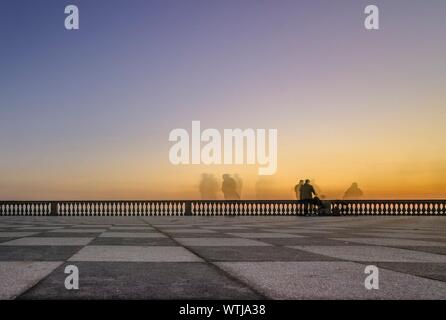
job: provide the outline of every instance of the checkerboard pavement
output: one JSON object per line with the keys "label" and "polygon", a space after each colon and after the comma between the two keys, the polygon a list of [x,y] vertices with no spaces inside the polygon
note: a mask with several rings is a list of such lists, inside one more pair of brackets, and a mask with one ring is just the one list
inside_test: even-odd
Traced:
{"label": "checkerboard pavement", "polygon": [[[0,299],[446,299],[446,217],[250,217],[0,217]],[[79,268],[80,290],[67,290],[64,285],[66,265],[74,265]],[[379,290],[366,290],[364,284],[366,276],[364,270],[367,265],[379,266]]]}

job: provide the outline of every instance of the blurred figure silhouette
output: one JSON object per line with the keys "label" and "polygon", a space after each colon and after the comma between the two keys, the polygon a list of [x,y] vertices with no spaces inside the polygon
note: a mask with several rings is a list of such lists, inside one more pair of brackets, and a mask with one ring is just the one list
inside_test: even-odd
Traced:
{"label": "blurred figure silhouette", "polygon": [[[312,208],[312,205],[316,205],[320,209],[323,205],[322,201],[317,197],[317,194],[314,188],[310,183],[310,179],[307,179],[300,189],[300,199],[303,203],[304,205],[304,211],[306,215],[309,215]],[[313,199],[313,195],[315,196]]]}
{"label": "blurred figure silhouette", "polygon": [[213,200],[217,199],[218,187],[218,182],[215,176],[211,174],[203,173],[201,176],[201,178],[199,186],[199,191],[201,195],[201,199],[204,200]]}
{"label": "blurred figure silhouette", "polygon": [[357,183],[355,181],[345,192],[343,199],[348,200],[354,200],[362,198],[363,194],[363,191],[359,188]]}
{"label": "blurred figure silhouette", "polygon": [[239,200],[240,198],[236,191],[237,189],[237,185],[235,180],[228,174],[224,174],[223,177],[222,190],[225,200]]}
{"label": "blurred figure silhouette", "polygon": [[294,187],[294,190],[296,197],[297,200],[301,200],[301,197],[300,192],[302,185],[303,187],[304,181],[302,180],[300,180],[298,184]]}
{"label": "blurred figure silhouette", "polygon": [[258,180],[256,181],[255,186],[256,199],[259,200],[263,200],[272,199],[270,198],[274,195],[275,189],[275,180],[272,178],[268,176],[259,176]]}
{"label": "blurred figure silhouette", "polygon": [[241,177],[237,174],[235,174],[234,177],[234,179],[236,183],[236,192],[238,195],[240,200],[242,196],[243,181]]}

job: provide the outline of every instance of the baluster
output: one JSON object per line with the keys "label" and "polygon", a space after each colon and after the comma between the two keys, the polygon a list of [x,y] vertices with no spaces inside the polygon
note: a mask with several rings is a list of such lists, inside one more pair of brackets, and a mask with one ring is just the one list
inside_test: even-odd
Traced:
{"label": "baluster", "polygon": [[401,216],[404,215],[403,204],[400,202],[399,201],[396,205],[397,212],[398,212],[397,214]]}
{"label": "baluster", "polygon": [[215,216],[217,215],[216,213],[216,209],[215,202],[214,204],[213,202],[209,204],[209,210],[211,211],[211,215]]}
{"label": "baluster", "polygon": [[158,202],[154,202],[153,204],[152,202],[152,209],[153,215],[154,215],[158,216],[159,214],[159,206]]}
{"label": "baluster", "polygon": [[213,216],[217,216],[218,214],[217,209],[218,207],[215,202],[212,202],[210,205],[210,206]]}
{"label": "baluster", "polygon": [[402,209],[401,205],[402,205],[399,201],[397,204],[396,202],[396,206],[397,214],[399,215],[403,215]]}

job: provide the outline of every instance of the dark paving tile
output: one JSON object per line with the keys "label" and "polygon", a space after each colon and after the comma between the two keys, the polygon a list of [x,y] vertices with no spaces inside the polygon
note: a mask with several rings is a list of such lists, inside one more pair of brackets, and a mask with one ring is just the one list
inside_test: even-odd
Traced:
{"label": "dark paving tile", "polygon": [[208,261],[284,261],[338,261],[338,259],[305,251],[289,248],[269,246],[257,247],[259,246],[254,247],[250,246],[243,247],[239,246],[235,247],[212,247],[197,246],[193,247],[188,247],[188,249]]}
{"label": "dark paving tile", "polygon": [[110,228],[105,231],[107,232],[111,232],[118,233],[122,232],[141,233],[154,233],[158,232],[157,230],[153,229],[145,228],[147,229],[134,229],[129,227],[125,228],[113,227],[115,228]]}
{"label": "dark paving tile", "polygon": [[[314,237],[333,238],[358,238],[365,237],[364,235],[358,235],[360,234],[350,232],[342,233],[328,232],[330,233],[321,234],[317,235],[316,233],[314,236]],[[378,236],[372,236],[372,235],[369,237],[368,235],[367,238],[381,238],[383,237]]]}
{"label": "dark paving tile", "polygon": [[223,233],[164,233],[171,237],[178,238],[232,238],[234,237]]}
{"label": "dark paving tile", "polygon": [[0,237],[0,243],[1,243],[9,241],[10,241],[18,238],[15,237]]}
{"label": "dark paving tile", "polygon": [[220,226],[222,227],[221,229],[218,225],[217,227],[202,227],[202,229],[206,230],[210,230],[218,232],[242,232],[248,230],[250,230],[245,227],[228,227]]}
{"label": "dark paving tile", "polygon": [[[307,237],[322,238],[326,238],[327,236],[327,234],[325,233],[321,233],[305,232],[299,233],[293,232],[289,232],[289,233]],[[284,233],[288,233],[285,231],[281,232]]]}
{"label": "dark paving tile", "polygon": [[409,250],[426,252],[444,255],[446,255],[446,246],[436,247],[438,246],[395,246],[395,247]]}
{"label": "dark paving tile", "polygon": [[64,272],[65,264],[58,268],[42,281],[19,297],[19,299],[257,299],[261,297],[246,286],[229,278],[216,268],[203,263],[161,263],[95,262],[73,262],[79,269],[79,290],[67,290],[64,286],[65,276]]}
{"label": "dark paving tile", "polygon": [[[276,232],[265,231],[266,228],[265,227],[261,228],[251,228],[245,227],[245,228],[235,232],[236,233],[241,233],[239,234],[246,233],[278,233]],[[227,234],[228,233],[235,233],[231,230],[218,230],[219,231],[219,232]],[[286,233],[286,231],[284,231],[280,233]],[[269,228],[267,229],[271,229],[273,228]],[[213,231],[217,231],[217,230],[215,230]]]}
{"label": "dark paving tile", "polygon": [[275,245],[282,246],[306,245],[316,245],[327,246],[334,245],[332,246],[347,245],[355,245],[352,243],[347,243],[343,241],[324,238],[312,237],[304,237],[300,238],[263,238],[262,241],[263,242]]}
{"label": "dark paving tile", "polygon": [[102,237],[98,237],[88,244],[91,245],[119,245],[124,246],[129,245],[142,246],[146,245],[147,246],[177,246],[177,243],[171,239],[167,238],[122,238]]}
{"label": "dark paving tile", "polygon": [[433,237],[420,238],[416,240],[420,240],[429,241],[437,242],[446,243],[446,238],[442,237],[438,237],[432,236]]}
{"label": "dark paving tile", "polygon": [[83,247],[79,246],[0,246],[0,261],[63,261],[67,260],[74,254],[79,251]]}
{"label": "dark paving tile", "polygon": [[395,271],[422,277],[441,281],[446,282],[446,264],[442,263],[407,263],[385,262],[380,262],[375,264],[380,268],[383,268]]}
{"label": "dark paving tile", "polygon": [[122,223],[117,224],[115,223],[111,224],[111,226],[118,227],[151,227],[148,224],[141,221],[141,222],[136,223],[138,221],[134,221],[136,222],[132,224],[128,224]]}
{"label": "dark paving tile", "polygon": [[43,233],[39,233],[32,236],[39,237],[43,237],[48,238],[52,237],[61,238],[75,238],[79,237],[86,238],[93,238],[98,236],[102,234],[102,232],[77,232],[73,233],[57,232],[47,232]]}
{"label": "dark paving tile", "polygon": [[18,228],[20,229],[16,229],[15,231],[32,232],[40,233],[45,232],[45,233],[50,231],[53,230],[57,230],[55,229],[38,228]]}

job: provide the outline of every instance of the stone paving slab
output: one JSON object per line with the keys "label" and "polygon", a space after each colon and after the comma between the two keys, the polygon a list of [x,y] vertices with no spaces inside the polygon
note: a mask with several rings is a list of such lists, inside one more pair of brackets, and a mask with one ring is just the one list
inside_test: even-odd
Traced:
{"label": "stone paving slab", "polygon": [[173,228],[169,228],[165,230],[165,232],[170,233],[209,233],[215,233],[216,231],[206,229],[198,228],[192,228],[188,229],[180,228],[182,229]]}
{"label": "stone paving slab", "polygon": [[270,246],[261,248],[250,246],[191,246],[188,248],[207,261],[333,261],[338,259],[308,252],[284,247]]}
{"label": "stone paving slab", "polygon": [[338,239],[333,239],[348,242],[352,242],[362,244],[372,245],[385,246],[440,246],[438,247],[445,246],[446,248],[446,242],[438,242],[418,240],[408,239],[402,239],[372,238],[342,238]]}
{"label": "stone paving slab", "polygon": [[206,238],[174,238],[181,244],[187,246],[244,246],[269,246],[269,244],[255,240],[239,238]]}
{"label": "stone paving slab", "polygon": [[90,245],[111,246],[117,246],[121,245],[126,246],[174,246],[179,245],[175,241],[169,238],[165,237],[161,238],[157,237],[155,238],[151,237],[147,238],[139,237],[128,237],[122,236],[124,237],[98,237],[93,240],[89,243]]}
{"label": "stone paving slab", "polygon": [[83,246],[59,246],[37,245],[30,246],[0,246],[0,264],[4,261],[65,261],[67,260],[80,250]]}
{"label": "stone paving slab", "polygon": [[153,231],[154,229],[154,228],[142,226],[129,226],[125,227],[117,226],[113,226],[108,229],[111,231],[148,231]]}
{"label": "stone paving slab", "polygon": [[12,231],[10,232],[4,231],[6,232],[0,232],[0,238],[4,237],[7,238],[18,238],[30,236],[37,234],[37,232],[16,232]]}
{"label": "stone paving slab", "polygon": [[257,239],[264,238],[296,238],[300,237],[299,235],[283,233],[271,232],[270,233],[266,232],[244,232],[242,233],[227,233],[230,235],[238,237],[247,238],[253,238]]}
{"label": "stone paving slab", "polygon": [[402,273],[395,272],[383,269],[380,273],[380,290],[365,290],[364,285],[364,265],[350,262],[319,262],[222,262],[216,264],[235,277],[240,279],[272,299],[408,299],[446,299],[446,283],[422,278]]}
{"label": "stone paving slab", "polygon": [[[192,217],[0,217],[0,298],[5,299],[194,299],[383,299],[446,299],[446,217],[298,217],[284,216]],[[378,265],[380,277],[380,289],[372,292],[364,288],[364,268],[368,265]],[[79,269],[81,289],[72,291],[64,289],[65,265],[76,265]]]}
{"label": "stone paving slab", "polygon": [[290,246],[293,248],[345,260],[353,261],[372,262],[370,261],[391,262],[431,262],[446,263],[446,256],[428,253],[395,248],[372,246],[365,246],[350,246],[349,247],[343,246]]}
{"label": "stone paving slab", "polygon": [[165,238],[166,236],[160,233],[154,232],[105,232],[98,237],[118,238]]}
{"label": "stone paving slab", "polygon": [[117,262],[121,261],[138,262],[193,262],[202,261],[200,258],[184,248],[177,246],[173,247],[165,246],[86,246],[68,260],[71,261],[106,261]]}
{"label": "stone paving slab", "polygon": [[93,238],[82,238],[78,237],[74,238],[68,238],[70,237],[63,238],[49,237],[51,238],[37,237],[28,237],[26,238],[22,238],[13,240],[6,242],[0,243],[0,246],[72,246],[85,245],[89,243]]}
{"label": "stone paving slab", "polygon": [[422,277],[437,280],[442,281],[446,283],[446,263],[415,263],[381,262],[376,262],[376,266],[395,271]]}
{"label": "stone paving slab", "polygon": [[1,282],[0,299],[2,300],[15,298],[38,282],[43,278],[49,274],[63,262],[24,262],[4,262],[0,263],[0,284]]}
{"label": "stone paving slab", "polygon": [[246,285],[226,276],[216,268],[208,264],[199,262],[164,263],[154,262],[139,263],[133,262],[77,262],[76,264],[82,274],[78,290],[66,290],[63,284],[65,278],[64,269],[66,264],[57,269],[48,277],[20,297],[20,299],[158,299],[258,299],[262,297]]}
{"label": "stone paving slab", "polygon": [[414,251],[425,252],[443,255],[446,255],[446,247],[444,246],[439,246],[441,247],[435,246],[394,246],[403,249]]}
{"label": "stone paving slab", "polygon": [[414,239],[446,239],[446,234],[442,234],[434,233],[427,234],[422,232],[416,233],[409,233],[403,232],[405,233],[397,232],[382,232],[376,231],[378,232],[367,232],[357,233],[357,235],[365,238],[372,237],[377,238],[375,237],[382,238],[391,238]]}
{"label": "stone paving slab", "polygon": [[86,228],[81,228],[83,229],[78,228],[74,229],[76,228],[61,229],[57,228],[59,229],[56,229],[48,232],[63,233],[101,233],[106,231],[106,229],[102,229]]}

